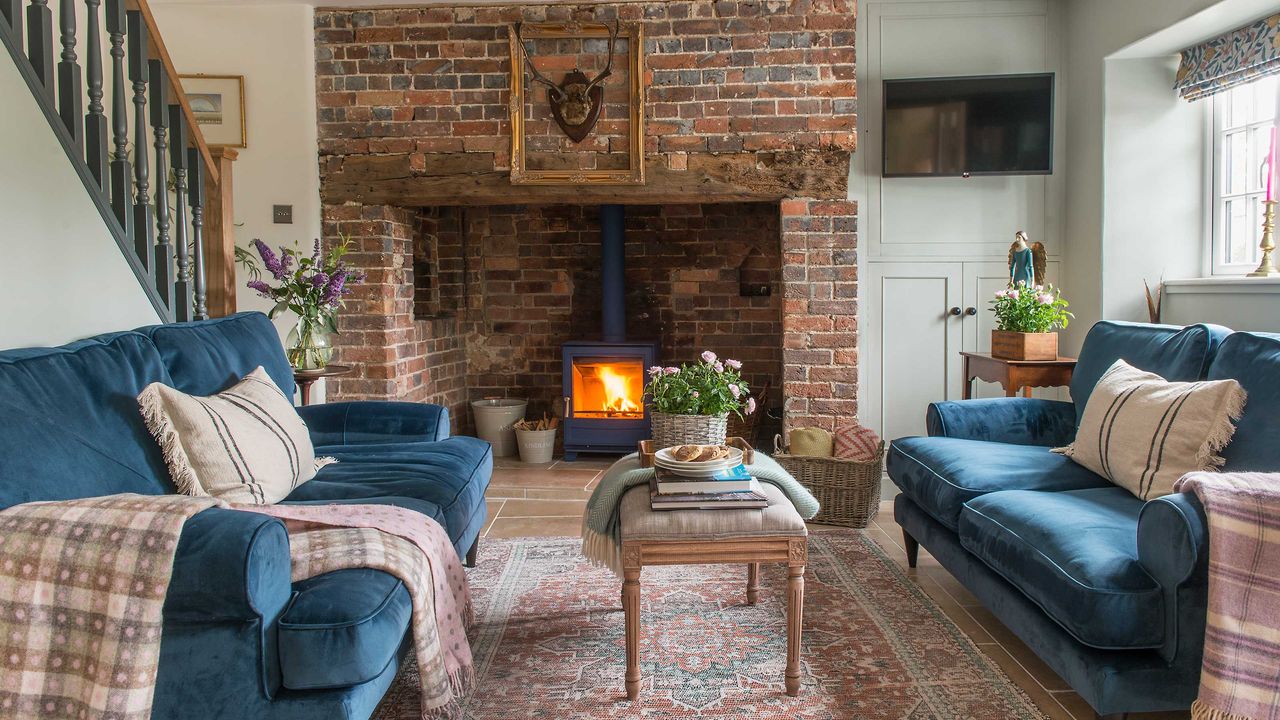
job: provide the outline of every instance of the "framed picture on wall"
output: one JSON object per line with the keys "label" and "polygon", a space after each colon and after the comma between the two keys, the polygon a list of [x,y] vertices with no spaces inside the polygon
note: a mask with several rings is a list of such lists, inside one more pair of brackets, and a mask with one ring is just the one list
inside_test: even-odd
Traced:
{"label": "framed picture on wall", "polygon": [[193,112],[197,124],[207,143],[211,146],[247,147],[245,111],[244,76],[195,74],[180,76],[182,87]]}

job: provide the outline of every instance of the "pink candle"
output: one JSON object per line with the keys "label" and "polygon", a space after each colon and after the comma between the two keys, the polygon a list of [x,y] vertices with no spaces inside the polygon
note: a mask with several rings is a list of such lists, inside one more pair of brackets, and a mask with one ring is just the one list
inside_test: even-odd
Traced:
{"label": "pink candle", "polygon": [[1265,197],[1266,201],[1275,201],[1274,188],[1274,181],[1276,172],[1277,142],[1277,128],[1273,126],[1270,132],[1270,146],[1267,164],[1266,192]]}

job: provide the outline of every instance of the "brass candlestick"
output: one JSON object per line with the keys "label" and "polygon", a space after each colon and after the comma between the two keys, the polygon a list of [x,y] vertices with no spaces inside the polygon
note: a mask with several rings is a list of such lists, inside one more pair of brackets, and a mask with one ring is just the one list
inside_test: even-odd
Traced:
{"label": "brass candlestick", "polygon": [[1263,233],[1260,247],[1262,254],[1260,265],[1256,270],[1248,274],[1248,277],[1269,277],[1280,276],[1280,270],[1276,266],[1273,259],[1273,253],[1276,248],[1274,237],[1276,206],[1278,201],[1268,200],[1263,202],[1264,206],[1264,212]]}

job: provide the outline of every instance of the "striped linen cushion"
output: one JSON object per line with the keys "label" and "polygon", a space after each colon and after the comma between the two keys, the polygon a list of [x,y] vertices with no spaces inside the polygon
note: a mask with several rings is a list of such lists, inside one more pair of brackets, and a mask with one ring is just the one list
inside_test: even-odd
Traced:
{"label": "striped linen cushion", "polygon": [[192,496],[212,496],[228,502],[258,505],[273,504],[283,499],[297,486],[315,476],[317,468],[332,459],[316,459],[306,425],[289,400],[260,366],[232,387],[208,397],[192,396],[157,382],[150,385],[137,397],[146,424],[161,446],[167,466],[179,491]]}
{"label": "striped linen cushion", "polygon": [[1246,400],[1246,393],[1236,380],[1170,382],[1118,360],[1105,372],[1088,399],[1073,445],[1055,450],[1145,500],[1173,493],[1173,484],[1187,472],[1218,470],[1224,462],[1219,453],[1231,440]]}

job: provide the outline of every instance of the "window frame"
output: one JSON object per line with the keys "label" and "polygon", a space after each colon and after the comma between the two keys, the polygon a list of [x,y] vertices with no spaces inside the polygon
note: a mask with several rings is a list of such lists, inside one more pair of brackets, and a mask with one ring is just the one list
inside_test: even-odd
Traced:
{"label": "window frame", "polygon": [[[1248,139],[1255,129],[1265,129],[1277,124],[1280,118],[1274,115],[1270,120],[1256,121],[1230,128],[1224,126],[1230,90],[1212,96],[1209,100],[1209,120],[1206,124],[1209,129],[1206,156],[1211,166],[1210,172],[1206,173],[1207,197],[1210,206],[1206,265],[1211,277],[1236,277],[1243,276],[1256,269],[1260,254],[1255,245],[1251,250],[1251,261],[1229,263],[1225,261],[1227,246],[1224,212],[1227,199],[1240,198],[1247,202],[1248,198],[1256,196],[1265,197],[1265,182],[1263,191],[1228,194],[1224,192],[1226,156],[1225,145],[1227,133],[1244,132],[1246,137],[1246,163],[1249,157]],[[1269,148],[1260,148],[1260,156],[1265,156]],[[1263,131],[1260,136],[1268,135]]]}

